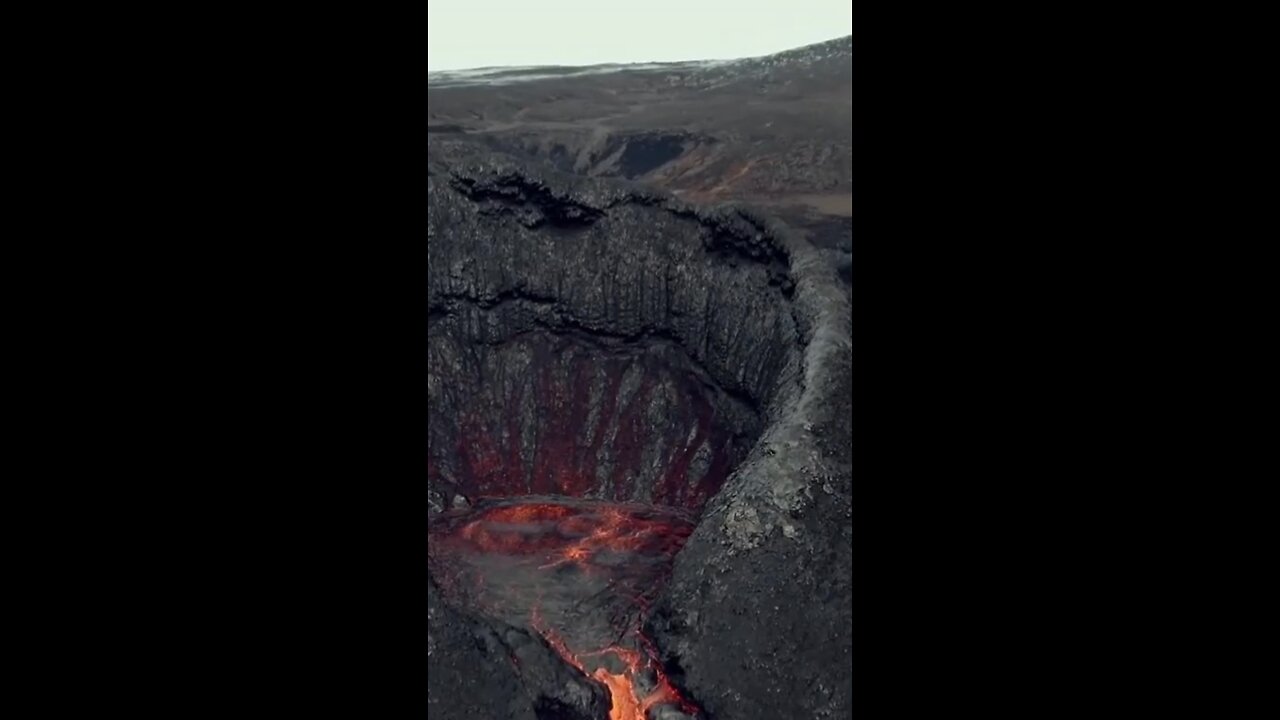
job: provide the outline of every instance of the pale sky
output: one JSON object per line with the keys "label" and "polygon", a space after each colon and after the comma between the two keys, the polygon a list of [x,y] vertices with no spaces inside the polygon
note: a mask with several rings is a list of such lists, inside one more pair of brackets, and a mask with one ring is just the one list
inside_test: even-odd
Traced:
{"label": "pale sky", "polygon": [[737,58],[767,54],[852,34],[852,9],[850,0],[428,0],[428,71],[509,65],[569,65]]}

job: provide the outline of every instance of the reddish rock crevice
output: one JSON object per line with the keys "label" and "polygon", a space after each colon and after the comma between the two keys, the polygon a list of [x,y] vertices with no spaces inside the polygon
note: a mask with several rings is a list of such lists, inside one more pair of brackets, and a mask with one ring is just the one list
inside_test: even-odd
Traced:
{"label": "reddish rock crevice", "polygon": [[433,405],[433,414],[452,417],[453,422],[432,424],[427,473],[433,484],[443,481],[467,498],[504,497],[533,494],[645,502],[700,511],[749,448],[761,420],[753,409],[703,380],[686,355],[677,349],[605,348],[544,333],[532,333],[498,346],[474,348],[440,383],[449,386]]}

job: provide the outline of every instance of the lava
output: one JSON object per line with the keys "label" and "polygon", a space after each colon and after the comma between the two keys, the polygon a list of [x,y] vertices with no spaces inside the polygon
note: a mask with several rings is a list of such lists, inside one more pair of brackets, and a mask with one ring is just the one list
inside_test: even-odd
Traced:
{"label": "lava", "polygon": [[[663,671],[647,638],[637,628],[634,632],[635,638],[643,642],[647,651],[643,652],[618,646],[611,646],[602,650],[578,656],[569,649],[555,632],[542,625],[539,615],[535,610],[533,618],[535,627],[562,658],[581,671],[605,685],[609,690],[612,703],[609,720],[645,720],[649,709],[660,704],[678,704],[686,714],[696,715],[696,709],[680,695]],[[622,667],[619,672],[612,672],[606,664],[592,669],[581,658],[605,658],[611,656],[621,661]],[[648,675],[653,677],[653,687],[646,691],[638,688],[634,680]]]}
{"label": "lava", "polygon": [[687,714],[696,716],[696,710],[678,691],[663,670],[653,646],[641,629],[645,614],[673,559],[693,530],[693,518],[682,510],[632,503],[618,503],[547,497],[480,500],[474,508],[444,514],[429,526],[429,557],[436,580],[457,600],[501,621],[535,630],[568,663],[607,688],[611,698],[610,720],[646,720],[649,709],[662,704],[676,704]]}

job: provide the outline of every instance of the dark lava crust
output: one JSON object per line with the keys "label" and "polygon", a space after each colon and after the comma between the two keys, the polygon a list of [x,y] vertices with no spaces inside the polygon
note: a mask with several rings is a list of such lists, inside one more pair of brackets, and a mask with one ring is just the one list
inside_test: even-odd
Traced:
{"label": "dark lava crust", "polygon": [[[672,681],[712,720],[800,720],[847,717],[851,710],[851,349],[848,295],[821,251],[762,216],[736,209],[701,209],[619,182],[570,177],[524,163],[441,133],[429,137],[428,240],[428,505],[432,517],[482,496],[554,495],[677,506],[701,518],[650,613],[646,630]],[[431,720],[607,718],[609,701],[605,689],[562,661],[541,637],[445,603],[434,581],[429,584],[428,697]]]}

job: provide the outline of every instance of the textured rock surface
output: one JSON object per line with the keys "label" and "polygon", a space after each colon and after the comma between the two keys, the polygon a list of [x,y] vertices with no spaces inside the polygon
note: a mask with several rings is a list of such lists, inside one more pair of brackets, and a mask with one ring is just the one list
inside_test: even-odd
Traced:
{"label": "textured rock surface", "polygon": [[805,233],[816,247],[827,248],[830,262],[846,266],[852,260],[846,239],[853,216],[852,178],[853,44],[849,36],[772,55],[738,60],[588,67],[493,68],[428,74],[431,135],[463,138],[495,150],[536,160],[573,175],[637,180],[696,202],[743,202],[766,208]]}
{"label": "textured rock surface", "polygon": [[[479,495],[546,493],[659,502],[704,512],[647,627],[672,677],[712,720],[800,720],[847,716],[851,708],[851,458],[850,411],[851,353],[848,298],[828,258],[770,222],[734,210],[699,210],[634,187],[558,175],[470,145],[433,136],[430,145],[428,298],[429,506],[435,513]],[[591,685],[564,666],[567,687],[555,675],[518,673],[496,648],[520,646],[510,628],[494,629],[433,602],[430,642],[432,719],[555,717],[594,712]]]}
{"label": "textured rock surface", "polygon": [[639,178],[673,191],[707,193],[723,198],[777,201],[780,196],[821,193],[850,194],[852,173],[852,38],[848,36],[772,55],[731,61],[689,62],[589,68],[495,68],[430,74],[428,87],[434,133],[472,134],[499,149],[548,161],[567,172],[595,176]]}
{"label": "textured rock surface", "polygon": [[715,720],[848,718],[852,707],[852,496],[850,403],[852,370],[847,299],[828,282],[802,283],[799,300],[815,320],[805,356],[805,382],[792,404],[772,422],[749,458],[714,500],[678,560],[670,584],[651,621],[650,632],[670,665],[685,670],[680,682]]}
{"label": "textured rock surface", "polygon": [[567,667],[540,637],[523,630],[476,620],[444,604],[434,583],[428,580],[428,717],[434,720],[462,719],[477,720],[597,720],[607,714],[609,702],[604,690]]}
{"label": "textured rock surface", "polygon": [[490,651],[484,639],[493,633],[444,604],[434,583],[428,580],[428,632],[427,641],[428,663],[428,717],[433,718],[510,718],[514,720],[537,720],[530,701],[512,663],[504,656]]}
{"label": "textured rock surface", "polygon": [[428,477],[440,509],[450,495],[554,494],[648,501],[700,509],[754,443],[777,384],[799,368],[798,326],[787,298],[794,293],[785,254],[759,221],[732,211],[707,215],[651,194],[561,178],[547,179],[499,156],[473,157],[466,147],[444,143],[437,151],[457,163],[429,179],[428,380],[430,424]]}

